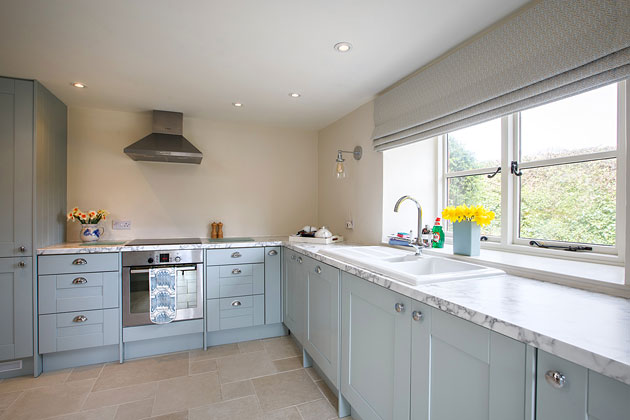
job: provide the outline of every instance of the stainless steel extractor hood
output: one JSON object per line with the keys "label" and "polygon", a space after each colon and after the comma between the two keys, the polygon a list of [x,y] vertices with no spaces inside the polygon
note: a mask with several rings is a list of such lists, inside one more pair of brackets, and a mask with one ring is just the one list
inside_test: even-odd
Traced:
{"label": "stainless steel extractor hood", "polygon": [[153,110],[153,118],[152,133],[125,148],[124,151],[130,158],[136,161],[152,161],[167,162],[200,164],[203,156],[201,152],[185,138],[182,136],[183,124],[183,113]]}

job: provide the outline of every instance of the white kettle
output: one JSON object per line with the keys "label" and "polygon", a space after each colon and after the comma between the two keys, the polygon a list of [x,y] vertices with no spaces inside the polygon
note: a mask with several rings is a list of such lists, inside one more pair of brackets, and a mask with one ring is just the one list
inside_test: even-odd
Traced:
{"label": "white kettle", "polygon": [[321,228],[315,232],[315,237],[320,238],[330,238],[334,235],[324,226],[321,227],[323,228]]}

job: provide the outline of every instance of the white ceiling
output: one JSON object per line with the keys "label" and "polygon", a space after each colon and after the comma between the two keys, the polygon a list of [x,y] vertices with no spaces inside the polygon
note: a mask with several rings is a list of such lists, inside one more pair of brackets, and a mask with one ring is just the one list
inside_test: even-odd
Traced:
{"label": "white ceiling", "polygon": [[[322,128],[371,99],[377,93],[524,4],[526,0],[333,0],[310,1],[288,0],[11,0],[0,0],[0,75],[38,79],[68,105],[132,111],[158,109],[184,112],[186,116],[316,129]],[[346,40],[355,46],[350,53],[342,54],[333,51],[333,44]],[[89,88],[80,90],[69,85],[73,81],[84,81]],[[288,92],[301,92],[301,99],[289,98]],[[245,105],[239,109],[232,107],[234,101]]]}

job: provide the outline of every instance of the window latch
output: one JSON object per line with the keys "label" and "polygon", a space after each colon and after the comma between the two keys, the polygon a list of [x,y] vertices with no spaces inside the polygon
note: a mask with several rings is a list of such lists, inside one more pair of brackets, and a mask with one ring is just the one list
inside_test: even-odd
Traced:
{"label": "window latch", "polygon": [[501,167],[498,167],[494,173],[487,175],[487,178],[491,178],[490,179],[494,177],[499,173],[501,173]]}
{"label": "window latch", "polygon": [[538,241],[533,240],[529,242],[530,247],[531,246],[548,249],[556,249],[570,251],[574,252],[585,251],[591,251],[594,249],[590,246],[574,246],[552,245],[548,245]]}
{"label": "window latch", "polygon": [[517,161],[512,161],[511,164],[511,173],[515,175],[516,176],[522,176],[522,171],[519,170]]}

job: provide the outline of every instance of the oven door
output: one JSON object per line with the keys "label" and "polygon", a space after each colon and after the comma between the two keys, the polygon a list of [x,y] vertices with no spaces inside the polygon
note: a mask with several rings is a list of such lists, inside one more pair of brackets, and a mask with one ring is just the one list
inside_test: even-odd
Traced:
{"label": "oven door", "polygon": [[[153,324],[150,320],[150,313],[149,269],[152,267],[146,266],[142,267],[123,267],[123,327]],[[160,267],[173,267],[176,271],[176,288],[177,298],[176,305],[177,311],[175,321],[202,318],[203,314],[203,264],[186,264],[184,265],[169,265]]]}

